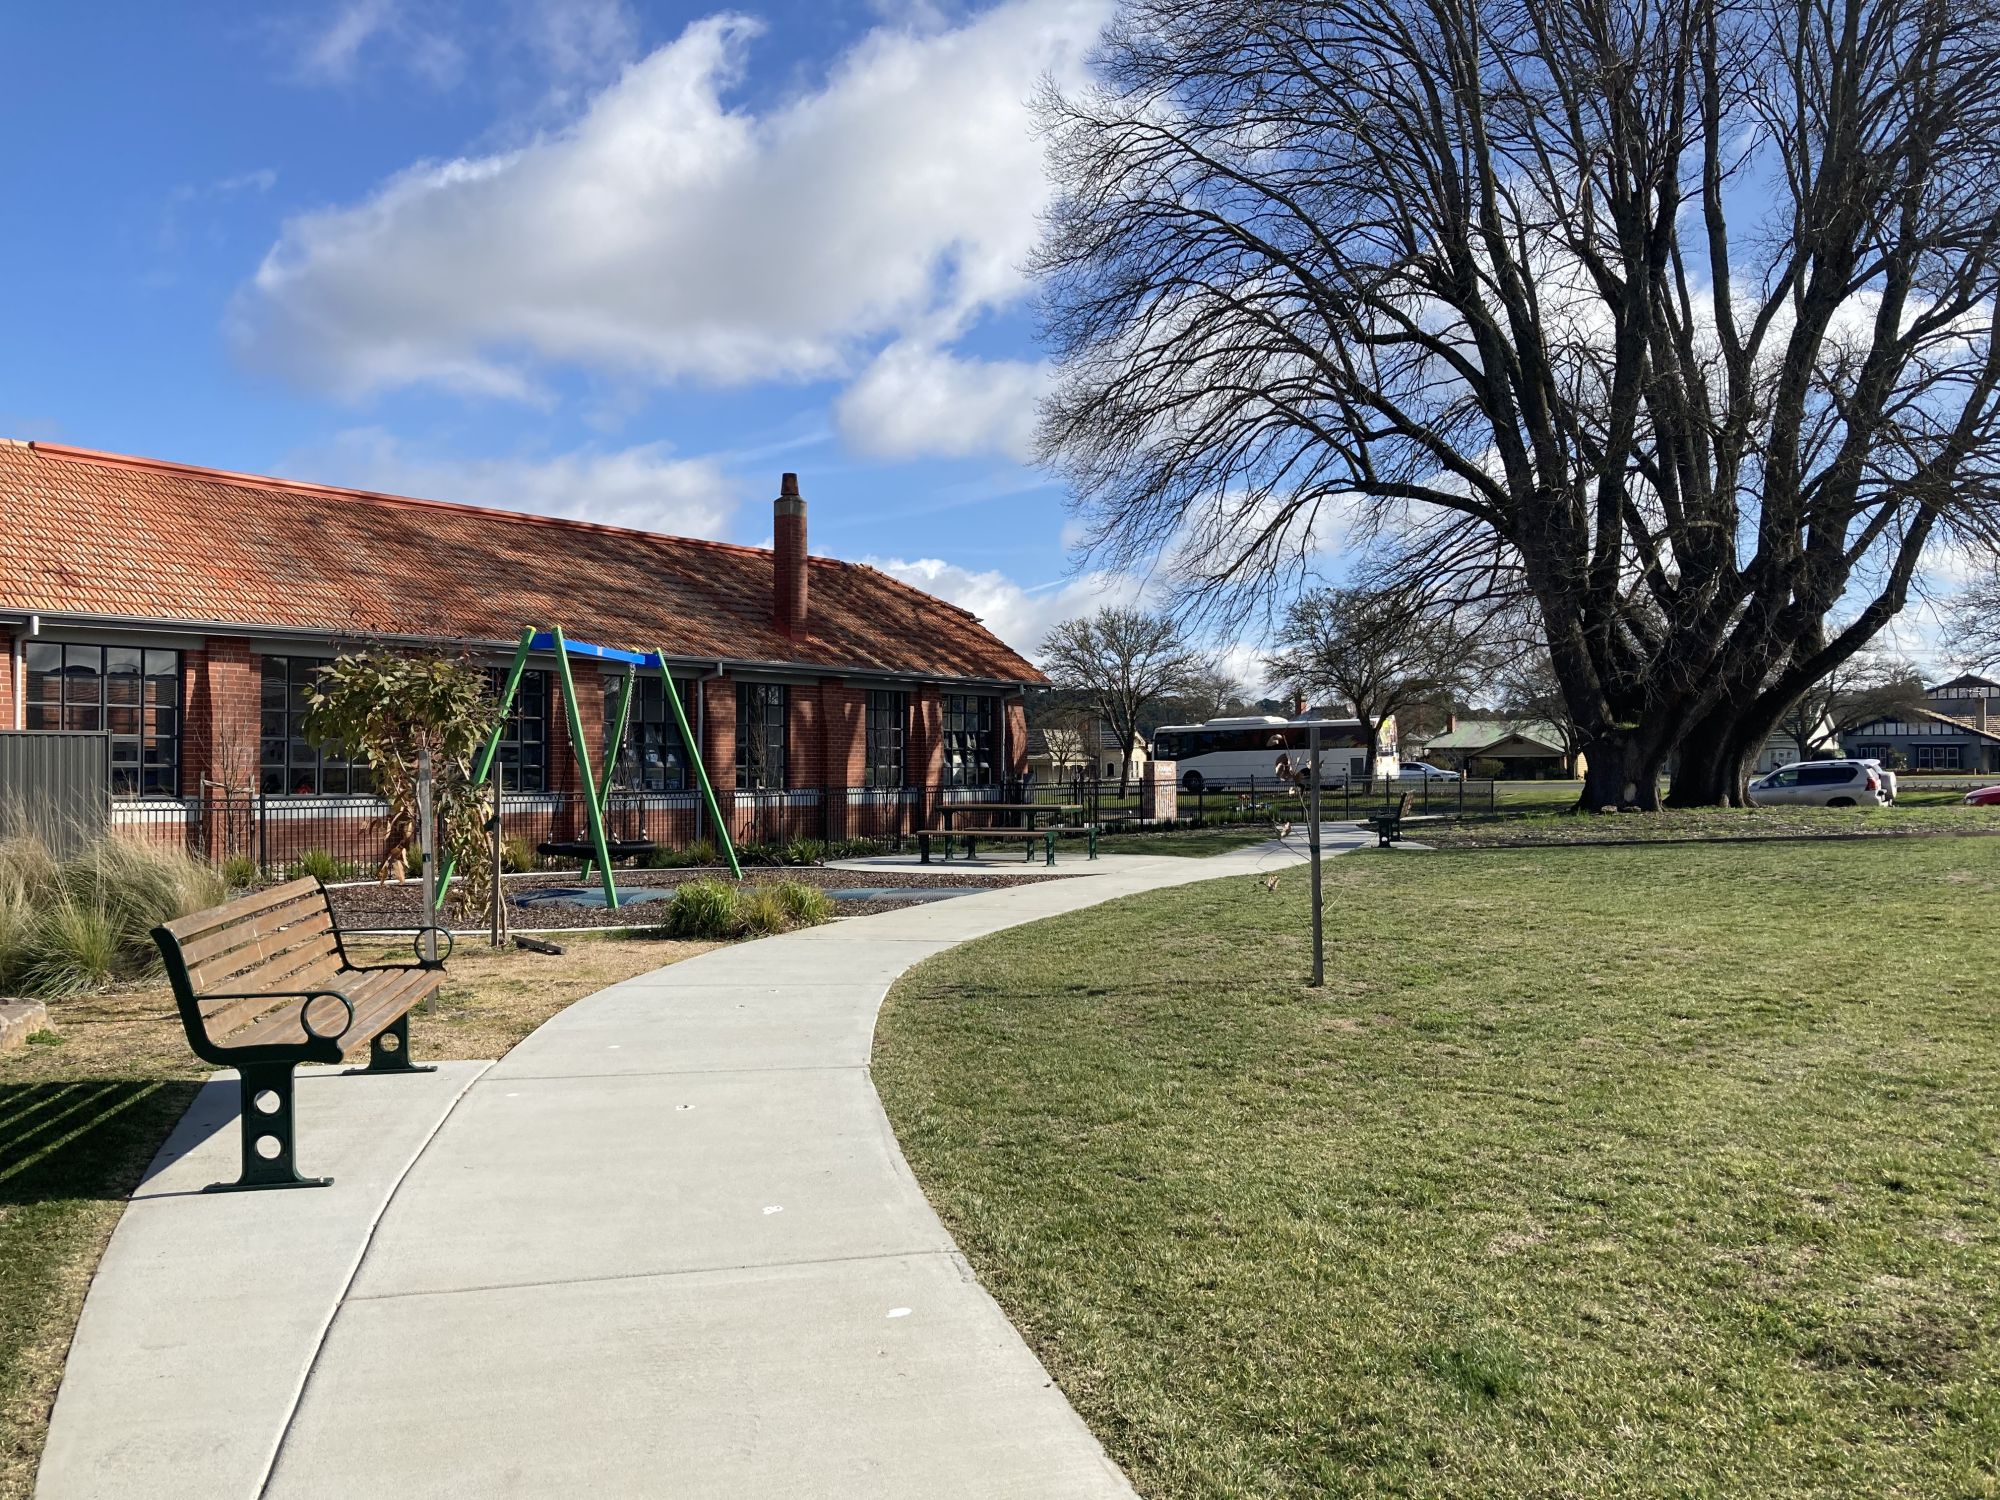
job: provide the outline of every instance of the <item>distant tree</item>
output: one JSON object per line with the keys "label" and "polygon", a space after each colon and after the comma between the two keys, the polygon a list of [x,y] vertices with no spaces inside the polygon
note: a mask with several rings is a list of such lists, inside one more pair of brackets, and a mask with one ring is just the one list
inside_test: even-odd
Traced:
{"label": "distant tree", "polygon": [[322,748],[335,748],[369,767],[375,791],[388,805],[379,876],[387,880],[404,876],[408,851],[418,834],[418,787],[421,753],[430,751],[434,815],[440,854],[454,857],[465,881],[456,888],[457,897],[474,910],[490,897],[491,853],[485,830],[490,807],[486,791],[471,784],[472,763],[491,731],[498,713],[485,668],[467,658],[378,647],[342,654],[318,671],[307,692],[304,735]]}
{"label": "distant tree", "polygon": [[1394,593],[1348,588],[1324,588],[1305,592],[1287,609],[1267,665],[1274,680],[1290,684],[1310,697],[1334,697],[1348,704],[1363,726],[1367,773],[1372,777],[1381,724],[1406,707],[1459,693],[1478,680],[1479,649],[1445,614],[1418,608]]}
{"label": "distant tree", "polygon": [[1165,706],[1177,721],[1197,723],[1220,717],[1251,713],[1245,683],[1220,663],[1211,661],[1195,670],[1185,690]]}
{"label": "distant tree", "polygon": [[1816,683],[1811,684],[1781,719],[1778,727],[1793,738],[1802,758],[1838,753],[1843,736],[1879,718],[1895,718],[1925,705],[1923,680],[1913,664],[1871,649],[1849,659]]}
{"label": "distant tree", "polygon": [[1979,672],[2000,672],[2000,551],[1991,555],[1985,571],[1954,600],[1949,615],[1952,628],[1951,655],[1971,670]]}
{"label": "distant tree", "polygon": [[1145,714],[1156,704],[1188,693],[1202,666],[1202,656],[1170,618],[1110,605],[1093,614],[1064,621],[1051,630],[1042,643],[1042,667],[1052,684],[1088,704],[1108,727],[1120,749],[1120,794],[1129,789],[1129,767]]}
{"label": "distant tree", "polygon": [[1495,681],[1503,713],[1508,717],[1538,720],[1551,726],[1561,740],[1565,775],[1575,775],[1578,757],[1588,736],[1571,711],[1547,647],[1536,643],[1520,651],[1497,670]]}

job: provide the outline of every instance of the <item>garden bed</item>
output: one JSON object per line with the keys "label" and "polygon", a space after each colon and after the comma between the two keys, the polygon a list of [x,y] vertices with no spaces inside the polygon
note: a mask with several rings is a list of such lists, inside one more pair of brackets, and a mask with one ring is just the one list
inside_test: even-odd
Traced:
{"label": "garden bed", "polygon": [[[847,917],[893,910],[933,899],[942,891],[978,891],[1066,877],[1059,872],[1002,875],[970,872],[912,872],[788,866],[781,868],[753,867],[745,869],[746,884],[800,883],[833,893],[847,891],[872,893],[857,899],[836,896],[836,916]],[[507,878],[504,885],[514,930],[650,926],[662,920],[668,904],[664,899],[644,901],[616,909],[534,901],[535,894],[563,890],[602,891],[597,882],[581,880],[573,870]],[[405,883],[343,885],[329,891],[338,921],[345,930],[408,930],[422,922],[421,887]],[[672,890],[698,879],[730,879],[727,868],[691,867],[617,872],[619,891]],[[450,920],[460,930],[484,931],[484,913],[457,913]]]}

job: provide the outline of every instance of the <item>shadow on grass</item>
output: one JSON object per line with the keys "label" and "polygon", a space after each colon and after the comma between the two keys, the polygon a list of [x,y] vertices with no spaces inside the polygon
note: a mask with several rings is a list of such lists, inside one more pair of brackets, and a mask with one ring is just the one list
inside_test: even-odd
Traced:
{"label": "shadow on grass", "polygon": [[200,1081],[110,1078],[0,1085],[0,1207],[73,1199],[123,1199],[132,1192],[156,1152],[202,1088]]}

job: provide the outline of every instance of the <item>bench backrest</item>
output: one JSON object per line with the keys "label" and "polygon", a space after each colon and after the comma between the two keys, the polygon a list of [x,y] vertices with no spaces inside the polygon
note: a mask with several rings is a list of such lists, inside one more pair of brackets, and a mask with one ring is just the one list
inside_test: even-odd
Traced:
{"label": "bench backrest", "polygon": [[[191,1035],[197,1022],[215,1039],[250,1022],[274,1002],[261,998],[264,993],[307,990],[339,973],[345,964],[326,893],[317,878],[308,877],[242,896],[220,906],[180,918],[154,930]],[[251,997],[239,999],[203,999],[218,992]]]}
{"label": "bench backrest", "polygon": [[1400,818],[1409,816],[1410,807],[1410,794],[1406,792],[1396,799],[1396,816]]}

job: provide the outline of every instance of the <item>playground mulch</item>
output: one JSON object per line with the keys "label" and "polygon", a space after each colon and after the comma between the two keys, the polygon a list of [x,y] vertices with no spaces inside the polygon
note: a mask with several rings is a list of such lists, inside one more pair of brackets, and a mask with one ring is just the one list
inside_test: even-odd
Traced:
{"label": "playground mulch", "polygon": [[[836,917],[860,916],[902,908],[936,897],[924,894],[944,889],[981,890],[1067,877],[1060,871],[1001,875],[981,872],[858,870],[805,866],[745,868],[745,880],[751,883],[797,882],[829,890],[907,890],[911,894],[837,900]],[[666,905],[663,899],[614,910],[598,907],[522,902],[520,898],[542,890],[596,888],[572,870],[510,877],[504,882],[513,930],[570,929],[642,926],[657,922]],[[421,890],[414,883],[347,885],[329,891],[337,919],[344,930],[408,930],[421,923]],[[674,888],[698,878],[729,878],[727,867],[686,867],[669,869],[620,871],[616,879],[621,889]],[[450,924],[462,930],[484,930],[483,915],[459,913]]]}

